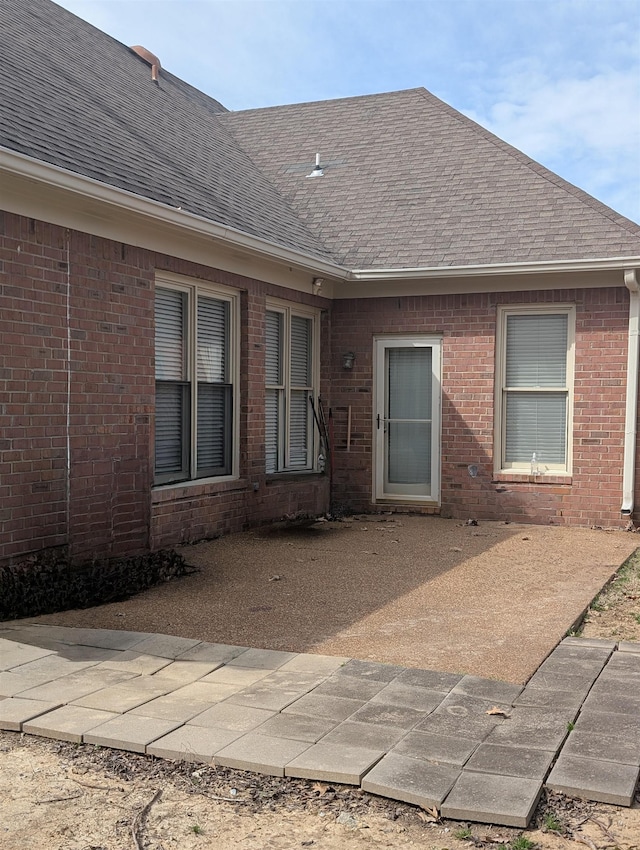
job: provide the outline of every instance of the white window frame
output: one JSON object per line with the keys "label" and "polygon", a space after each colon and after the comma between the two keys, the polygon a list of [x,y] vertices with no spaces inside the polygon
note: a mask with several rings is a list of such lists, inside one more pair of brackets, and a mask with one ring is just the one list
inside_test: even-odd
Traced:
{"label": "white window frame", "polygon": [[[573,458],[573,418],[575,362],[575,305],[562,304],[498,306],[496,337],[496,359],[494,405],[494,473],[499,474],[527,474],[568,476],[572,474]],[[509,463],[505,462],[506,436],[506,397],[509,389],[506,385],[506,369],[507,321],[510,316],[525,316],[530,315],[567,315],[567,339],[566,386],[564,390],[567,395],[566,432],[566,464],[544,462],[544,458],[537,459],[536,469],[532,469],[531,458],[521,461]],[[511,388],[513,392],[560,392],[560,387]]]}
{"label": "white window frame", "polygon": [[290,426],[290,395],[293,388],[291,381],[291,320],[294,316],[309,320],[311,324],[311,387],[304,388],[312,399],[317,413],[318,407],[320,376],[320,311],[305,306],[275,299],[266,299],[265,320],[267,311],[278,313],[283,317],[282,324],[283,331],[282,362],[282,382],[277,385],[265,383],[265,390],[279,390],[284,411],[284,417],[280,424],[278,436],[278,444],[276,469],[265,471],[269,474],[315,472],[318,468],[318,451],[319,439],[317,429],[310,401],[308,406],[309,424],[309,438],[306,463],[304,467],[291,465]]}
{"label": "white window frame", "polygon": [[[171,290],[185,294],[187,298],[186,335],[186,383],[190,383],[189,436],[188,469],[186,477],[179,476],[174,480],[167,480],[167,475],[160,477],[156,474],[154,461],[154,487],[168,486],[172,487],[233,480],[239,478],[239,446],[240,330],[239,325],[240,315],[239,292],[223,285],[164,272],[156,275],[155,288]],[[230,472],[213,476],[197,476],[197,388],[198,384],[197,367],[197,300],[199,295],[228,303],[228,366],[227,383],[231,384]]]}

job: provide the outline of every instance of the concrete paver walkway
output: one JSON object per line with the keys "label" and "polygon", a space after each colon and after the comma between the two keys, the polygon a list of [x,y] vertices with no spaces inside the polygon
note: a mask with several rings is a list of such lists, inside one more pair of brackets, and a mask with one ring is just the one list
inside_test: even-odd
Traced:
{"label": "concrete paver walkway", "polygon": [[602,802],[631,806],[640,768],[640,644],[567,638],[554,650],[524,687],[506,682],[345,658],[240,647],[156,634],[12,623],[0,625],[0,728],[71,741],[91,743],[167,758],[216,764],[281,776],[292,776],[359,785],[366,791],[429,808],[437,807],[445,817],[520,827],[527,826],[543,787]]}

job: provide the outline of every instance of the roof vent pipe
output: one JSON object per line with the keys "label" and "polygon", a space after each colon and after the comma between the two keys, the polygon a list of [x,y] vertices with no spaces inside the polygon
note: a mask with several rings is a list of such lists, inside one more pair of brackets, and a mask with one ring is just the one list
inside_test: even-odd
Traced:
{"label": "roof vent pipe", "polygon": [[640,352],[639,348],[640,320],[640,284],[638,280],[636,269],[629,269],[624,271],[624,282],[630,294],[628,338],[628,352],[625,427],[623,465],[623,500],[620,512],[625,516],[631,516],[634,508],[635,482],[635,468],[638,406],[638,383]]}
{"label": "roof vent pipe", "polygon": [[324,172],[320,164],[320,154],[317,152],[315,166],[311,173],[306,176],[308,177],[318,177],[323,176]]}
{"label": "roof vent pipe", "polygon": [[130,47],[130,49],[151,66],[151,78],[154,82],[158,83],[159,72],[161,68],[160,59],[145,48],[139,45]]}

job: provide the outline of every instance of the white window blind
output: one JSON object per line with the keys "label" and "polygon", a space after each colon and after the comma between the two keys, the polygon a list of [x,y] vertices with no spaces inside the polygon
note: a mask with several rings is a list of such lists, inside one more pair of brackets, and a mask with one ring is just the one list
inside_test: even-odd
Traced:
{"label": "white window blind", "polygon": [[231,473],[232,449],[233,401],[229,357],[231,300],[200,294],[196,286],[185,289],[157,287],[156,291],[155,309],[156,323],[156,410],[155,433],[155,481],[159,484]]}
{"label": "white window blind", "polygon": [[309,398],[314,394],[313,377],[313,319],[296,314],[289,307],[276,310],[267,310],[265,317],[265,366],[266,378],[265,401],[265,468],[268,473],[293,469],[310,469],[313,465],[313,424]]}
{"label": "white window blind", "polygon": [[529,314],[507,315],[506,320],[504,412],[504,460],[507,465],[528,465],[535,454],[537,464],[550,465],[554,468],[566,467],[568,450],[568,416],[569,388],[567,384],[568,338],[568,314]]}

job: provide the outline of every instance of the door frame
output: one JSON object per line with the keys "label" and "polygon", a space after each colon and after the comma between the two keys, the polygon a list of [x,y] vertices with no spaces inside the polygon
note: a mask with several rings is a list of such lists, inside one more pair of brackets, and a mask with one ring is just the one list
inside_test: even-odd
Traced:
{"label": "door frame", "polygon": [[[414,334],[416,335],[375,335],[373,339],[373,388],[372,423],[372,503],[403,503],[440,506],[441,452],[441,400],[442,336]],[[384,427],[378,427],[378,414],[383,420],[385,411],[386,386],[385,362],[387,349],[399,347],[416,347],[430,347],[432,351],[432,376],[431,493],[427,495],[396,494],[386,493],[384,488],[385,468],[385,450]]]}

